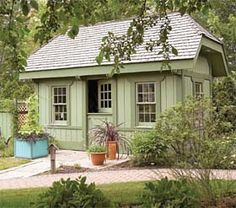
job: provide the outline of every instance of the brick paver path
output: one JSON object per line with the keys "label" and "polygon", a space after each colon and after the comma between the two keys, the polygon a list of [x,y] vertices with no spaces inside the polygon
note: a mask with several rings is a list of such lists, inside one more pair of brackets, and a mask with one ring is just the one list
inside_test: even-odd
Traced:
{"label": "brick paver path", "polygon": [[153,180],[157,177],[157,173],[153,170],[147,169],[144,169],[140,170],[118,170],[104,171],[90,172],[78,173],[66,174],[44,175],[25,178],[21,178],[6,180],[0,180],[0,189],[11,189],[39,187],[46,187],[51,186],[54,181],[57,181],[64,177],[64,179],[69,178],[74,179],[79,177],[80,176],[86,176],[88,182],[94,182],[97,184],[103,184],[119,182],[140,181],[144,181]]}
{"label": "brick paver path", "polygon": [[[166,176],[171,178],[170,169],[130,169],[128,170],[113,170],[105,171],[89,172],[79,173],[65,174],[45,175],[37,176],[26,178],[21,178],[6,180],[0,180],[0,189],[16,189],[25,188],[42,187],[46,187],[51,186],[54,181],[57,181],[64,177],[64,179],[69,178],[74,179],[80,176],[86,176],[88,182],[94,182],[97,184],[104,184],[120,182],[141,181],[145,181],[159,179]],[[229,171],[221,170],[214,170],[213,172],[214,178],[236,179],[236,170]]]}

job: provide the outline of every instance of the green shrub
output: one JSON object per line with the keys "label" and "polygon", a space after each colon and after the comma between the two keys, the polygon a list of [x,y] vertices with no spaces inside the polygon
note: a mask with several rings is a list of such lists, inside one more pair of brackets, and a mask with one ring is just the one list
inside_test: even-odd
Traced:
{"label": "green shrub", "polygon": [[161,137],[169,141],[168,157],[169,159],[175,167],[188,168],[232,168],[236,160],[234,159],[235,151],[235,137],[232,135],[226,135],[221,131],[222,121],[215,116],[215,109],[209,99],[200,99],[188,98],[183,104],[179,104],[165,111],[157,121],[156,129]]}
{"label": "green shrub", "polygon": [[61,179],[59,182],[54,182],[52,187],[46,192],[42,194],[40,194],[38,200],[31,205],[35,208],[68,208],[72,207],[81,208],[95,208],[112,207],[112,204],[110,202],[99,189],[97,189],[94,183],[86,184],[86,177],[81,177],[76,180],[71,180],[69,179],[65,180]]}
{"label": "green shrub", "polygon": [[8,142],[7,140],[7,145],[6,143],[6,139],[4,137],[0,137],[0,156],[3,157],[10,157],[14,156],[14,143],[12,138],[9,138]]}
{"label": "green shrub", "polygon": [[159,136],[155,130],[150,130],[152,131],[140,132],[136,132],[133,137],[131,141],[131,149],[133,156],[132,160],[134,164],[142,166],[143,165],[163,165],[167,162],[166,153],[168,146],[168,141]]}
{"label": "green shrub", "polygon": [[199,208],[200,206],[200,200],[199,195],[196,191],[195,187],[188,184],[187,180],[181,179],[183,180],[173,181],[169,180],[165,178],[159,181],[155,182],[150,182],[146,183],[145,187],[145,191],[143,195],[142,194],[143,202],[144,202],[143,207],[148,208],[154,208],[152,207],[159,208]]}
{"label": "green shrub", "polygon": [[106,152],[106,147],[99,145],[91,145],[88,149],[87,151],[90,153],[102,152]]}
{"label": "green shrub", "polygon": [[236,73],[232,73],[231,75],[226,77],[222,79],[219,79],[213,82],[213,104],[216,108],[217,116],[224,122],[221,128],[223,132],[227,133],[231,131],[236,131],[236,80]]}

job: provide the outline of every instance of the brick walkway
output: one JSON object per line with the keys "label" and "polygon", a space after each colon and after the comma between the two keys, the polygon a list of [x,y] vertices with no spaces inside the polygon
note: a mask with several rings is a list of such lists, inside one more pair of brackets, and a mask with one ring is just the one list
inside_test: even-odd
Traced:
{"label": "brick walkway", "polygon": [[[16,189],[25,188],[42,187],[46,187],[51,186],[54,181],[57,181],[64,177],[64,179],[69,178],[74,179],[80,176],[86,176],[88,182],[94,182],[97,184],[104,184],[120,182],[141,181],[145,181],[159,179],[166,176],[169,177],[171,176],[169,169],[136,169],[132,170],[113,170],[107,171],[87,172],[83,173],[63,174],[49,175],[37,176],[26,178],[21,178],[6,180],[0,180],[0,189]],[[229,171],[221,170],[214,170],[213,172],[214,178],[236,179],[236,170]]]}
{"label": "brick walkway", "polygon": [[64,177],[64,179],[69,178],[74,179],[79,177],[80,175],[82,176],[86,176],[88,182],[94,182],[97,184],[103,184],[119,182],[140,181],[144,181],[153,180],[158,177],[157,176],[154,170],[145,169],[141,170],[120,170],[89,172],[82,173],[64,174],[47,175],[37,176],[26,178],[21,178],[6,180],[0,180],[0,189],[18,189],[23,188],[42,187],[46,187],[51,186],[54,181],[57,181]]}

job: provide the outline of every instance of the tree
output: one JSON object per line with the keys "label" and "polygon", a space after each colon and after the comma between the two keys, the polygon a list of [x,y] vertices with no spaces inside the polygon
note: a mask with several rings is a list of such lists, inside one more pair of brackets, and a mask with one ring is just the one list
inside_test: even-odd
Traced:
{"label": "tree", "polygon": [[[187,13],[191,13],[195,11],[199,11],[208,6],[208,0],[174,0],[170,1],[166,0],[128,0],[124,1],[98,0],[59,0],[55,1],[51,0],[47,0],[45,10],[41,16],[40,21],[40,25],[36,27],[35,41],[39,41],[42,44],[48,41],[58,33],[66,33],[72,38],[76,36],[79,30],[80,25],[84,25],[93,24],[98,21],[116,18],[120,16],[136,16],[131,23],[130,27],[125,36],[119,37],[114,34],[109,33],[103,40],[102,48],[97,60],[100,64],[104,58],[108,59],[112,58],[115,64],[114,72],[118,72],[123,60],[130,59],[131,54],[135,53],[135,48],[143,43],[144,30],[151,28],[158,21],[162,21],[163,26],[160,31],[160,37],[156,40],[150,41],[148,48],[150,51],[153,47],[162,46],[162,51],[163,55],[167,60],[169,53],[177,54],[177,50],[173,46],[168,43],[168,35],[171,30],[170,21],[167,15],[168,11],[178,11],[182,14]],[[26,63],[26,58],[27,54],[22,49],[22,42],[29,33],[29,29],[28,24],[33,17],[34,12],[38,10],[38,2],[35,0],[3,0],[0,4],[0,19],[1,29],[0,33],[1,61],[1,72],[4,64],[16,75],[23,70]],[[123,47],[124,43],[128,43],[128,47]],[[110,44],[115,44],[115,47],[111,47]],[[107,7],[110,10],[107,12]]]}
{"label": "tree", "polygon": [[225,46],[229,62],[230,69],[236,71],[236,0],[210,0],[209,2],[211,6],[211,9],[206,13],[198,13],[196,16],[198,20],[199,20],[210,29],[210,31],[214,33],[217,36],[223,39]]}
{"label": "tree", "polygon": [[227,77],[220,80],[215,81],[214,85],[213,86],[213,103],[216,108],[217,116],[222,122],[223,120],[223,125],[221,128],[223,132],[227,133],[230,131],[236,131],[236,80],[236,73],[233,73],[233,74]]}

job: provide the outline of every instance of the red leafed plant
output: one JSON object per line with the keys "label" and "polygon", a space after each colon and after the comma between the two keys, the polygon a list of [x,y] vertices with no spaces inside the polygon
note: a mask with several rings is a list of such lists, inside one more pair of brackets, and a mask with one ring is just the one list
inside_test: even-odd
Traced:
{"label": "red leafed plant", "polygon": [[129,149],[129,140],[121,133],[120,132],[119,128],[122,124],[123,123],[116,125],[111,122],[105,121],[103,121],[101,125],[99,125],[94,128],[90,130],[90,136],[91,140],[90,140],[92,144],[94,143],[102,145],[108,145],[106,144],[110,141],[114,141],[117,142],[118,146],[119,146],[124,150],[128,151]]}

